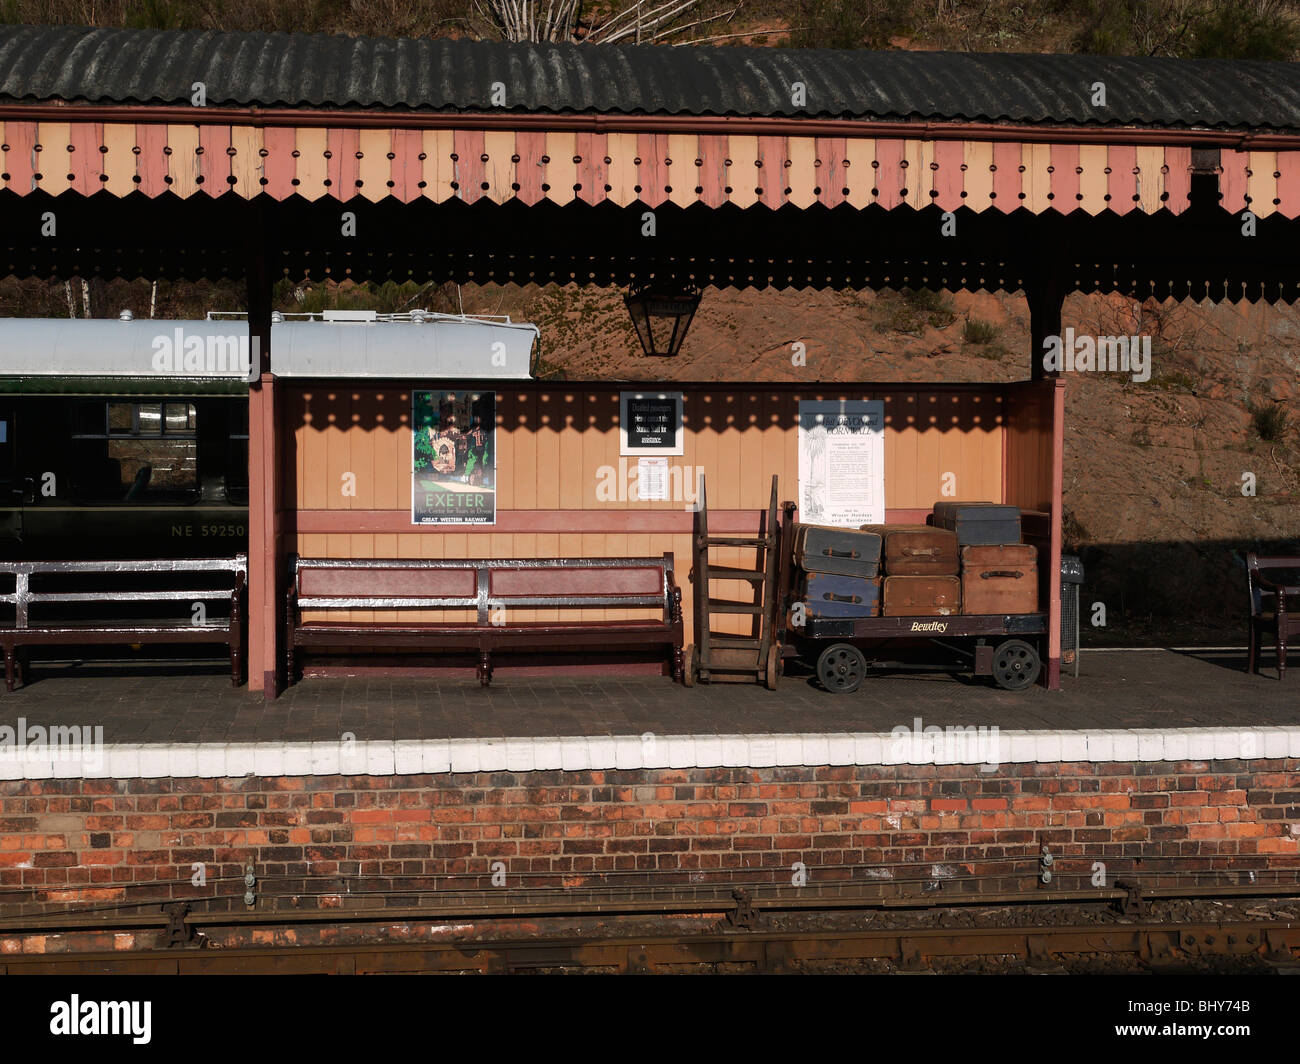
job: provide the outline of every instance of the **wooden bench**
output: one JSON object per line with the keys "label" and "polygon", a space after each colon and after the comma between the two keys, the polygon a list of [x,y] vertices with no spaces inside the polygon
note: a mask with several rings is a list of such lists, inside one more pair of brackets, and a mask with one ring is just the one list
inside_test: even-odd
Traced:
{"label": "wooden bench", "polygon": [[1247,556],[1247,569],[1251,614],[1249,621],[1248,673],[1258,674],[1258,661],[1261,641],[1268,635],[1275,642],[1278,664],[1279,679],[1284,679],[1290,637],[1300,636],[1300,578],[1288,583],[1281,583],[1265,578],[1262,574],[1269,571],[1290,570],[1294,573],[1300,572],[1300,556],[1259,556],[1251,552]]}
{"label": "wooden bench", "polygon": [[[247,556],[242,554],[232,558],[101,561],[0,562],[0,602],[13,607],[13,618],[0,618],[0,643],[4,651],[6,690],[14,690],[16,650],[39,645],[224,644],[229,648],[232,683],[240,684],[243,659],[242,597],[247,581]],[[186,604],[183,617],[125,616],[136,606],[156,614],[178,603]],[[208,620],[207,605],[216,602],[228,605],[228,616]],[[69,617],[78,613],[92,615],[82,619]]]}
{"label": "wooden bench", "polygon": [[[478,680],[485,686],[491,682],[493,651],[622,650],[661,649],[671,662],[674,677],[681,681],[683,666],[683,628],[680,590],[674,583],[672,553],[660,557],[551,559],[349,560],[292,557],[286,615],[287,678],[295,681],[299,648],[365,649],[400,648],[440,653],[460,651],[476,655]],[[301,620],[302,610],[475,611],[475,621],[414,621]],[[603,608],[656,609],[662,616],[644,620],[514,621],[512,611]]]}

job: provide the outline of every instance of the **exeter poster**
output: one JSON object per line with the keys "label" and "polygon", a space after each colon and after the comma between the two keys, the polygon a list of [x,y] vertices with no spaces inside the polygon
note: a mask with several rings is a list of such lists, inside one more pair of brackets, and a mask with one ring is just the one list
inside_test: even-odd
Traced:
{"label": "exeter poster", "polygon": [[417,524],[494,524],[496,508],[495,487],[495,445],[496,417],[494,392],[451,391],[417,391],[413,393],[412,523]]}
{"label": "exeter poster", "polygon": [[884,402],[880,400],[847,400],[843,401],[802,401],[798,402],[799,491],[800,518],[803,522],[854,528],[864,524],[883,524],[885,520],[884,471]]}

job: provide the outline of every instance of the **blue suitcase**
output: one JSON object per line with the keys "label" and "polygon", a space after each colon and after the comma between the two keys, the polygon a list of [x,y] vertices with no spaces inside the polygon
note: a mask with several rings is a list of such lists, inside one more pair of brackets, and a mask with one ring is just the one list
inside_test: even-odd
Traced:
{"label": "blue suitcase", "polygon": [[988,502],[938,502],[934,505],[931,522],[934,526],[956,532],[958,547],[1017,544],[1021,542],[1021,513],[1018,507]]}
{"label": "blue suitcase", "polygon": [[795,529],[794,556],[795,563],[806,572],[824,573],[869,579],[877,577],[882,541],[880,534],[852,529],[799,523]]}
{"label": "blue suitcase", "polygon": [[812,618],[850,618],[873,617],[879,615],[881,580],[822,573],[807,573],[799,586],[799,601],[804,603],[806,615]]}

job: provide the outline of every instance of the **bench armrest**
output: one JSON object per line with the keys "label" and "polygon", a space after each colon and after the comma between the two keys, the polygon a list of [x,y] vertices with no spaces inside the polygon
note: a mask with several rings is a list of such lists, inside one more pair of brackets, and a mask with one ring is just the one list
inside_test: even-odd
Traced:
{"label": "bench armrest", "polygon": [[672,568],[665,567],[664,572],[668,600],[666,606],[666,621],[672,625],[682,621],[682,593],[680,588],[676,585]]}

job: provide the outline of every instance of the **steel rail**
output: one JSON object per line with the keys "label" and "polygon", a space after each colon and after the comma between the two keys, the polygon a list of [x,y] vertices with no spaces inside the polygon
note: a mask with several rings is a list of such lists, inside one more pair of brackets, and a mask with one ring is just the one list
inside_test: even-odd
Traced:
{"label": "steel rail", "polygon": [[884,961],[918,972],[937,959],[995,957],[1026,962],[1032,967],[1059,966],[1061,956],[1132,955],[1153,967],[1214,957],[1255,958],[1288,969],[1298,960],[1300,925],[1291,922],[1038,926],[1017,928],[899,929],[783,932],[748,932],[617,938],[571,938],[289,947],[11,955],[0,956],[0,974],[121,975],[505,973],[549,969],[650,973],[659,970],[724,966],[775,972],[800,964]]}
{"label": "steel rail", "polygon": [[[328,892],[273,895],[258,892],[263,903],[309,897],[339,899],[340,908],[262,908],[189,911],[183,921],[191,929],[245,926],[288,926],[310,924],[388,923],[406,921],[489,920],[513,917],[579,917],[584,916],[721,914],[736,908],[735,890],[746,890],[751,908],[761,912],[806,912],[869,909],[888,911],[1023,905],[1027,906],[1123,903],[1134,895],[1127,887],[989,893],[936,891],[926,894],[892,893],[852,884],[816,888],[735,883],[695,890],[687,886],[667,886],[650,889],[596,890],[535,888],[519,892],[498,889],[482,891]],[[0,919],[0,933],[155,930],[166,923],[166,912],[128,916],[99,908]],[[1142,900],[1289,898],[1300,896],[1300,883],[1140,888]],[[128,907],[185,905],[196,906],[209,901],[238,901],[242,895],[228,894],[210,898],[201,896],[133,902]],[[395,897],[427,898],[423,903],[405,906],[387,904]]]}

